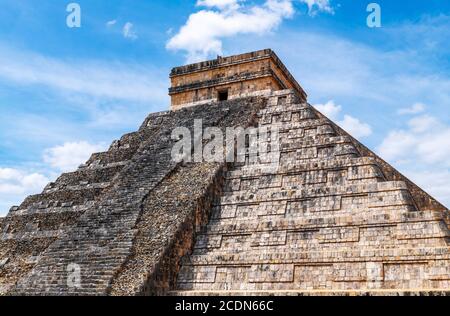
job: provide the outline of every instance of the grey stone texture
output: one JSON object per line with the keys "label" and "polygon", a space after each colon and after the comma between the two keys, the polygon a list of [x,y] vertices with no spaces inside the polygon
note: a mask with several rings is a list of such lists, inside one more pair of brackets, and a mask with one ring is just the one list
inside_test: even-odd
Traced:
{"label": "grey stone texture", "polygon": [[[126,135],[113,143],[107,152],[95,154],[75,172],[64,174],[40,194],[28,197],[19,207],[13,207],[7,217],[0,219],[0,295],[446,295],[450,292],[449,210],[443,206],[307,103],[292,90],[262,93],[259,97],[250,97],[189,107],[177,111],[151,114],[137,132]],[[203,119],[203,127],[216,126],[220,128],[277,125],[280,130],[279,166],[275,169],[261,163],[187,163],[175,163],[170,156],[174,142],[171,135],[173,128],[183,126],[192,129],[194,119]],[[72,264],[80,268],[80,283],[72,283]]]}
{"label": "grey stone texture", "polygon": [[183,259],[183,265],[178,276],[177,289],[172,295],[438,295],[449,294],[450,287],[449,232],[448,210],[308,104],[298,102],[295,94],[284,91],[268,97],[268,106],[259,112],[259,125],[277,124],[281,131],[280,165],[277,171],[265,171],[264,165],[251,164],[235,167],[226,173],[225,190],[213,208],[212,216],[206,228],[198,237],[193,253]]}
{"label": "grey stone texture", "polygon": [[[202,118],[204,127],[213,126],[224,127],[249,125],[256,117],[257,110],[266,101],[261,98],[245,98],[220,104],[199,106],[178,111],[153,114],[148,117],[138,132],[124,136],[120,141],[115,141],[108,152],[96,154],[76,172],[62,175],[56,182],[48,185],[42,194],[29,197],[2,220],[0,247],[0,261],[6,260],[0,271],[0,291],[4,295],[136,295],[165,293],[175,282],[177,267],[171,264],[191,248],[195,233],[207,219],[213,192],[220,189],[219,182],[226,166],[222,164],[189,164],[175,163],[171,158],[171,152],[174,142],[171,138],[173,128],[184,126],[192,129],[194,119]],[[67,268],[74,264],[81,268],[80,285],[74,287],[68,280],[72,277]]]}

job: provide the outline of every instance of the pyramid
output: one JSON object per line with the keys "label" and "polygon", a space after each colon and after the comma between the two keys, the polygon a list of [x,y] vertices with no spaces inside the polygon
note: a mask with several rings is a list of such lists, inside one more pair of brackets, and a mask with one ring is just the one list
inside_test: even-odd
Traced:
{"label": "pyramid", "polygon": [[[28,197],[20,206],[12,208],[6,218],[0,218],[0,295],[446,295],[450,294],[450,211],[306,102],[307,95],[273,51],[264,50],[175,68],[171,72],[171,111],[149,114],[137,132],[128,134],[113,143],[107,152],[95,154],[75,172],[63,174],[40,194]],[[259,159],[251,160],[249,151],[244,151],[239,162],[176,161],[172,156],[177,140],[172,136],[174,128],[183,127],[193,132],[199,118],[204,126],[219,129],[276,127],[279,145],[275,151],[276,168]],[[267,142],[273,144],[275,137],[271,134]]]}

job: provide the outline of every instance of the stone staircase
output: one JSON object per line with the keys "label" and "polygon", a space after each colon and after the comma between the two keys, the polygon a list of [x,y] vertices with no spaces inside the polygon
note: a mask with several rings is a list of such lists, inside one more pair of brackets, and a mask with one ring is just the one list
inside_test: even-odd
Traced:
{"label": "stone staircase", "polygon": [[345,132],[307,104],[298,104],[293,93],[285,92],[269,98],[267,107],[259,112],[260,125],[275,124],[279,126],[281,142],[279,167],[275,172],[264,165],[248,163],[242,166],[236,166],[226,173],[225,190],[213,206],[212,218],[199,235],[192,254],[184,258],[174,295],[366,295],[448,293],[450,284],[450,264],[449,230],[445,221],[448,216],[448,210],[435,201]]}
{"label": "stone staircase", "polygon": [[[217,103],[212,103],[149,115],[137,132],[128,134],[113,143],[107,152],[95,154],[75,172],[64,174],[46,187],[42,194],[28,197],[21,206],[12,208],[7,217],[0,220],[0,295],[177,295],[404,295],[448,293],[450,278],[449,257],[449,211],[389,165],[308,104],[300,102],[292,90],[284,90]],[[188,127],[192,132],[194,119],[202,119],[203,127],[214,126],[223,130],[227,127],[277,126],[281,140],[279,148],[272,148],[279,158],[277,164],[254,163],[244,154],[246,163],[176,163],[170,158],[173,145],[171,134],[175,127]],[[74,273],[79,268],[79,279],[74,285]],[[271,137],[266,144],[273,146]]]}
{"label": "stone staircase", "polygon": [[8,262],[0,270],[0,293],[6,293],[18,280],[27,275],[37,262],[44,251],[62,235],[73,227],[87,210],[93,207],[98,199],[110,188],[118,175],[128,163],[138,149],[141,143],[159,130],[160,126],[159,122],[165,113],[157,113],[149,116],[146,121],[153,122],[138,132],[123,136],[120,140],[113,143],[108,152],[93,154],[87,163],[81,166],[77,171],[61,175],[54,183],[50,183],[41,194],[28,197],[19,207],[13,207],[1,225],[0,253],[1,259]]}
{"label": "stone staircase", "polygon": [[[0,280],[4,294],[16,295],[104,295],[111,292],[113,280],[126,272],[127,264],[132,253],[135,240],[140,236],[140,221],[146,214],[147,199],[166,178],[169,186],[173,174],[190,175],[192,166],[181,166],[173,161],[171,155],[173,144],[171,133],[174,128],[184,126],[192,127],[194,119],[203,118],[203,126],[228,126],[247,121],[253,108],[245,105],[258,103],[253,98],[213,106],[207,105],[179,111],[154,114],[148,117],[138,132],[126,135],[119,141],[114,142],[108,152],[96,154],[76,172],[62,175],[55,183],[49,184],[42,194],[27,198],[19,208],[15,208],[2,223],[1,256],[9,261],[0,270]],[[223,165],[208,166],[200,164],[206,171],[206,181],[191,184],[193,188],[197,186],[203,194]],[[157,258],[163,260],[174,236],[168,235],[158,250]],[[79,267],[80,277],[78,285],[68,282],[73,267]],[[144,280],[138,279],[127,287],[138,291],[143,291],[147,284]],[[145,266],[144,274],[150,278],[160,272],[152,266]],[[123,289],[125,280],[117,279],[114,283],[115,288]],[[175,228],[186,222],[187,218],[177,217]],[[164,227],[165,218],[161,214],[156,220]],[[158,190],[164,192],[168,189],[164,186]],[[132,292],[126,294],[138,294],[141,292]],[[22,270],[17,272],[19,265]]]}

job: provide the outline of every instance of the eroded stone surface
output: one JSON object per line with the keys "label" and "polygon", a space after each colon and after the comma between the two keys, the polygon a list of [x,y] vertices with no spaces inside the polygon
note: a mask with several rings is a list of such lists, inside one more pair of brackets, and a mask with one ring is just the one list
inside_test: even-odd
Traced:
{"label": "eroded stone surface", "polygon": [[[95,154],[75,172],[64,174],[40,194],[28,197],[19,207],[13,207],[6,218],[0,218],[0,295],[234,295],[441,295],[449,293],[450,285],[450,215],[447,209],[356,140],[305,102],[306,94],[279,62],[277,68],[283,73],[271,75],[272,80],[283,77],[286,82],[279,82],[267,91],[262,74],[247,88],[235,80],[232,71],[239,71],[247,85],[253,79],[245,75],[247,69],[255,75],[278,61],[270,50],[174,69],[173,108],[181,110],[150,114],[138,131],[126,135],[113,143],[108,151]],[[276,168],[272,165],[251,163],[247,158],[245,163],[176,163],[171,157],[173,129],[177,127],[193,128],[194,119],[202,119],[204,127],[278,126],[280,134],[280,145]],[[212,76],[220,75],[220,67],[228,70],[228,76],[218,76],[217,91],[227,84],[237,91],[231,100],[224,102],[209,102],[208,88],[212,78],[201,79],[198,70],[207,72]],[[191,106],[196,91],[190,85],[200,81],[205,104]],[[275,91],[290,83],[293,90]],[[74,274],[78,267],[80,273],[79,284]],[[252,64],[241,67],[243,60]]]}
{"label": "eroded stone surface", "polygon": [[287,93],[283,99],[279,96],[268,98],[268,107],[259,112],[260,124],[277,124],[282,128],[280,166],[276,172],[265,173],[262,165],[247,164],[228,170],[225,186],[227,188],[213,208],[213,215],[205,230],[199,235],[192,255],[184,260],[178,279],[176,295],[223,295],[227,293],[239,295],[330,295],[334,294],[349,295],[411,295],[429,292],[448,292],[450,284],[449,230],[446,221],[448,210],[307,104],[298,104],[293,94]]}

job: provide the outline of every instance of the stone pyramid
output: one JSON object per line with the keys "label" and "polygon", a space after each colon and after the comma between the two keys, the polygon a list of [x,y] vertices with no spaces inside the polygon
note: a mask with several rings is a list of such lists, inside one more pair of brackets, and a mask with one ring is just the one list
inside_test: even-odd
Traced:
{"label": "stone pyramid", "polygon": [[[6,218],[0,219],[0,295],[409,295],[450,294],[450,211],[307,103],[306,94],[272,50],[265,50],[176,68],[171,73],[172,86],[169,91],[172,98],[172,111],[150,114],[137,132],[126,135],[113,143],[107,152],[95,154],[75,172],[64,174],[46,187],[42,194],[28,197],[19,207],[13,207]],[[240,163],[200,162],[175,162],[171,154],[175,141],[171,136],[174,129],[181,126],[193,130],[196,119],[202,119],[204,127],[253,127],[276,126],[279,132],[279,157],[276,170],[266,164],[245,159]]]}

